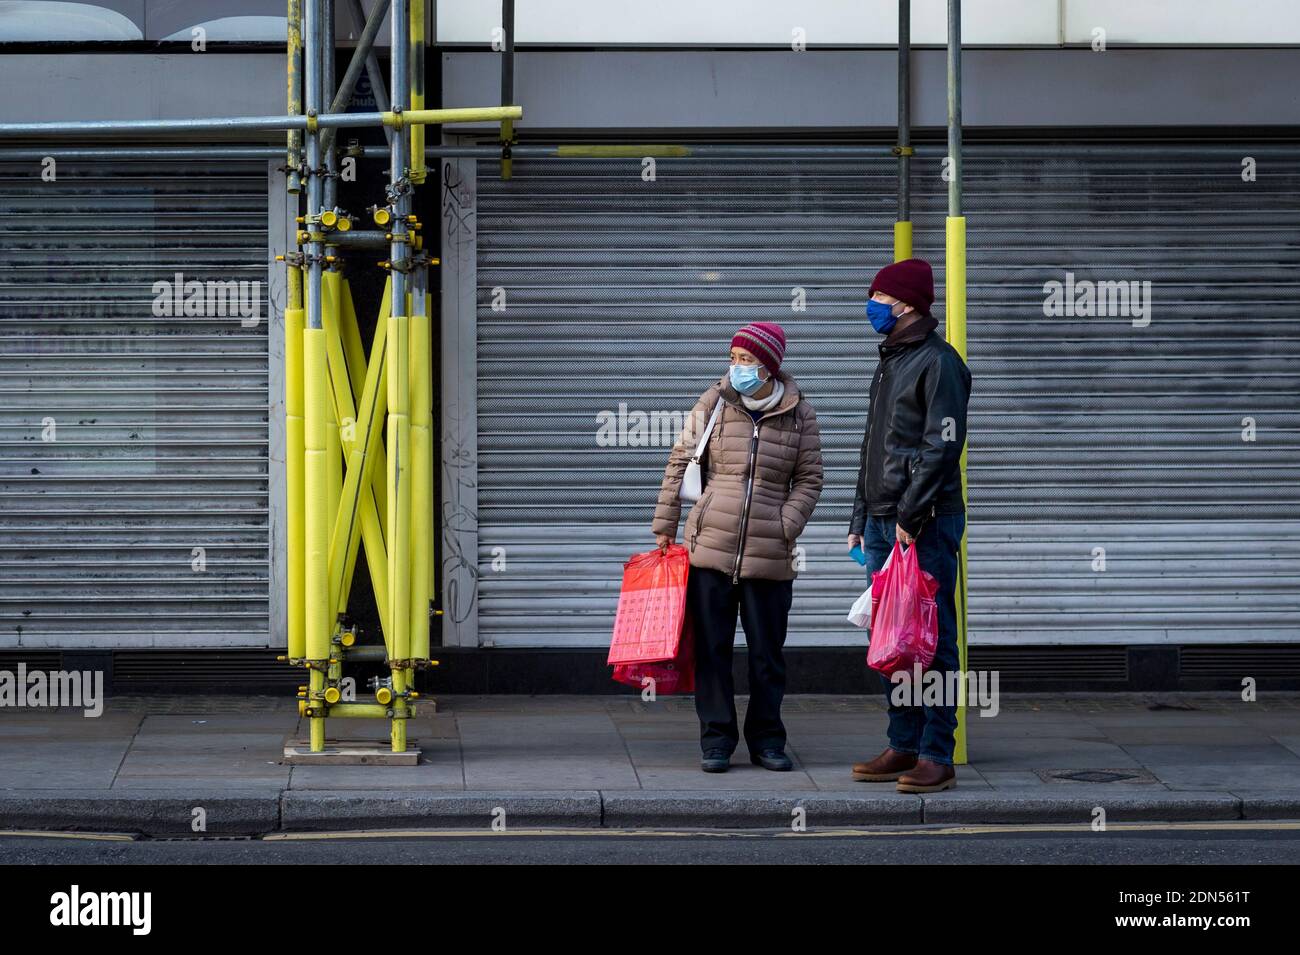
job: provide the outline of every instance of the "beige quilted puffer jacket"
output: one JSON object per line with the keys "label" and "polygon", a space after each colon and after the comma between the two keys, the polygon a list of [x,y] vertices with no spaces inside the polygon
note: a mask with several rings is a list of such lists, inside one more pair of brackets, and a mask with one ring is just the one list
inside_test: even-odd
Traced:
{"label": "beige quilted puffer jacket", "polygon": [[694,407],[668,461],[653,520],[652,533],[676,536],[682,506],[678,496],[685,468],[719,398],[723,405],[703,459],[704,491],[689,513],[683,534],[691,566],[711,568],[739,578],[794,579],[794,545],[812,515],[823,485],[823,469],[816,415],[790,376],[777,372],[786,390],[780,402],[755,423],[726,375],[707,389]]}

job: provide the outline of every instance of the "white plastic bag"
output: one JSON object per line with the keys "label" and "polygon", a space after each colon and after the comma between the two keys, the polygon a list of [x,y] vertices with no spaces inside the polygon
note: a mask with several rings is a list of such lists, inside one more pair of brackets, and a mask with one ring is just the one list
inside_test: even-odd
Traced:
{"label": "white plastic bag", "polygon": [[861,628],[869,627],[871,615],[872,589],[868,588],[854,603],[847,617],[848,621]]}
{"label": "white plastic bag", "polygon": [[[848,621],[861,628],[869,628],[872,614],[872,601],[874,585],[869,587],[854,603],[847,617]],[[892,552],[878,573],[883,572],[892,563]],[[873,576],[868,574],[869,579]]]}

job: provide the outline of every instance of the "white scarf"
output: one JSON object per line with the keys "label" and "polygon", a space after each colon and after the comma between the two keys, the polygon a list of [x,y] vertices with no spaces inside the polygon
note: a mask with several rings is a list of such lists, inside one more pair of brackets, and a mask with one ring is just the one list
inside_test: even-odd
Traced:
{"label": "white scarf", "polygon": [[773,391],[765,398],[759,399],[744,395],[740,396],[746,408],[752,411],[760,411],[765,412],[775,407],[780,401],[784,393],[784,385],[780,379],[775,379],[773,383]]}

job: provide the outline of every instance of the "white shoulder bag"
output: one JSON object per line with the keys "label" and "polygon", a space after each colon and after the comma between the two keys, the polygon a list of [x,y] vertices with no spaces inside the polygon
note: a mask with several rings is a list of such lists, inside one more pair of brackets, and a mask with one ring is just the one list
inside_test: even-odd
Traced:
{"label": "white shoulder bag", "polygon": [[687,464],[679,490],[679,499],[686,503],[692,503],[698,500],[702,493],[702,473],[700,462],[723,404],[720,398],[715,407],[692,457]]}

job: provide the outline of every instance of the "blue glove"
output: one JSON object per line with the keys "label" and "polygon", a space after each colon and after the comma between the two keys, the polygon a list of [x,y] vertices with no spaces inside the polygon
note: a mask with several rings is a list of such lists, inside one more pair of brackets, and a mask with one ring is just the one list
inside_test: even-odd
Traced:
{"label": "blue glove", "polygon": [[865,566],[867,560],[866,556],[861,547],[862,546],[855,545],[849,552],[849,556],[862,566]]}

